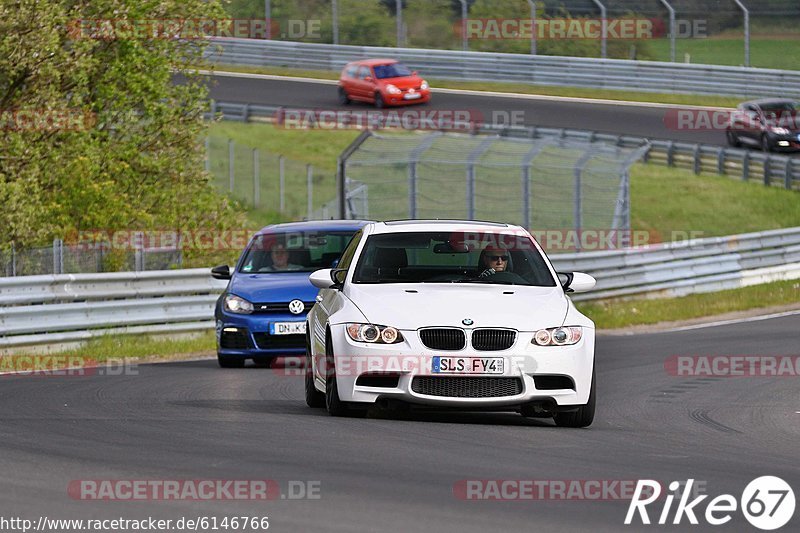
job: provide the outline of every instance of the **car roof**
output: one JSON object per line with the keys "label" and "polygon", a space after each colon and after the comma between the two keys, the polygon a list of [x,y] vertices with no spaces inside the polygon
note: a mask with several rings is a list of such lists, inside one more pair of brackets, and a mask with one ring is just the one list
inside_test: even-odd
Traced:
{"label": "car roof", "polygon": [[371,234],[407,232],[442,231],[465,232],[484,231],[495,232],[504,230],[516,233],[521,231],[527,233],[522,227],[509,224],[487,221],[463,220],[413,219],[415,220],[394,220],[370,223],[366,231]]}
{"label": "car roof", "polygon": [[359,60],[349,63],[352,64],[370,66],[399,63],[399,61],[395,59],[383,58],[375,58],[371,59],[367,59]]}
{"label": "car roof", "polygon": [[282,233],[308,231],[356,231],[372,221],[364,220],[315,220],[311,221],[294,222],[275,224],[266,226],[259,230],[256,234],[275,233]]}
{"label": "car roof", "polygon": [[739,105],[746,105],[751,104],[760,106],[774,104],[791,103],[795,103],[798,101],[796,99],[788,98],[765,98],[763,99],[758,99],[744,102]]}

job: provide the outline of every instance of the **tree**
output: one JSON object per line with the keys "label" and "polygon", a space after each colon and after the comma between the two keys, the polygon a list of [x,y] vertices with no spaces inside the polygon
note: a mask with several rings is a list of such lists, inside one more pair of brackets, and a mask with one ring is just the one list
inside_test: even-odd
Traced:
{"label": "tree", "polygon": [[[220,230],[241,222],[226,198],[217,194],[203,168],[202,140],[207,90],[192,68],[202,59],[202,40],[177,40],[173,30],[146,35],[128,30],[153,28],[142,21],[219,20],[227,18],[217,1],[193,0],[0,0],[0,141],[0,227],[0,246],[32,246],[86,230],[154,229],[183,231],[201,227]],[[182,83],[173,83],[176,74],[182,77]]]}

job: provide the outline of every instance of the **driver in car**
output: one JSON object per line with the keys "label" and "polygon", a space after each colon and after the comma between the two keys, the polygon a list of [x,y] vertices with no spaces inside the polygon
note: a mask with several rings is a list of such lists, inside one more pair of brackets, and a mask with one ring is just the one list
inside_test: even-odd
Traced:
{"label": "driver in car", "polygon": [[480,259],[480,266],[484,269],[479,276],[482,278],[490,276],[499,272],[503,272],[507,271],[509,263],[509,251],[504,249],[499,248],[490,245],[481,252]]}

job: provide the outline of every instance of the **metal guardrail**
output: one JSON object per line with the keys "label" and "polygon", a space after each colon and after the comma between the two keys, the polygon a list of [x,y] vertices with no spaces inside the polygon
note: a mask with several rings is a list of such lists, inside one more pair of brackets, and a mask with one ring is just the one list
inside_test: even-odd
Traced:
{"label": "metal guardrail", "polygon": [[379,57],[402,59],[408,66],[436,79],[509,82],[539,85],[577,87],[682,94],[701,94],[743,97],[800,97],[800,72],[757,68],[571,57],[423,49],[355,46],[251,39],[236,39],[214,38],[206,54],[208,59],[219,64],[283,67],[338,71],[348,62],[359,59]]}
{"label": "metal guardrail", "polygon": [[[172,333],[207,331],[214,327],[213,314],[214,303],[226,282],[212,279],[208,269],[41,276],[0,279],[0,353],[22,348],[34,349],[38,346],[87,340],[102,335]],[[595,291],[572,296],[575,301],[622,297],[671,297],[693,293],[708,292],[785,279],[800,279],[800,227],[740,235],[654,245],[645,248],[552,255],[551,259],[558,270],[587,272],[595,276],[598,282]]]}
{"label": "metal guardrail", "polygon": [[[478,125],[472,131],[499,134],[505,136],[535,138],[554,136],[566,139],[607,143],[622,147],[633,148],[649,143],[650,147],[644,158],[645,162],[688,169],[698,174],[704,172],[730,176],[741,181],[755,181],[771,186],[800,190],[800,160],[789,156],[739,148],[705,145],[584,130],[538,127],[513,127],[486,125]],[[212,101],[208,118],[219,115],[226,120],[247,121],[271,121],[286,108],[282,107]]]}

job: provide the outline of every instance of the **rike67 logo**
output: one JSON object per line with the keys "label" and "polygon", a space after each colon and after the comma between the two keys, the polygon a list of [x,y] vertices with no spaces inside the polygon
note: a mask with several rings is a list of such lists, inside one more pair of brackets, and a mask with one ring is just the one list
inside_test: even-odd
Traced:
{"label": "rike67 logo", "polygon": [[[701,514],[700,505],[709,495],[699,495],[690,500],[694,479],[690,479],[684,484],[675,480],[668,485],[670,493],[666,495],[656,523],[660,525],[672,524],[679,526],[684,518],[692,525],[698,525],[698,515],[712,526],[722,525],[731,521],[738,508],[750,524],[761,530],[776,530],[787,524],[794,514],[796,502],[793,490],[783,479],[773,476],[762,476],[751,481],[745,488],[739,500],[730,494],[719,495],[707,502],[704,513]],[[649,525],[651,520],[647,507],[657,501],[662,496],[661,484],[653,480],[638,480],[624,523],[630,525],[640,519],[642,524]],[[674,510],[672,508],[676,495],[679,500]],[[680,495],[676,492],[685,485]]]}

